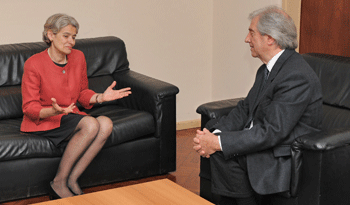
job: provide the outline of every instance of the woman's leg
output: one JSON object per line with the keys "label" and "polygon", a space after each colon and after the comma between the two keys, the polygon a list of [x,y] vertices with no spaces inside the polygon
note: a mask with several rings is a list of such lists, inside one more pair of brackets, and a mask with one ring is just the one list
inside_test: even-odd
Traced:
{"label": "woman's leg", "polygon": [[100,116],[95,119],[98,121],[99,125],[99,130],[95,139],[94,140],[79,160],[73,168],[73,169],[69,176],[68,181],[68,186],[74,193],[78,194],[82,193],[82,191],[79,186],[77,182],[78,179],[102,148],[112,131],[113,125],[112,121],[107,117],[103,116]]}
{"label": "woman's leg", "polygon": [[94,118],[89,116],[85,116],[87,117],[82,118],[78,124],[76,130],[75,134],[70,139],[66,148],[64,152],[56,175],[51,186],[56,193],[63,198],[73,196],[67,186],[68,175],[69,176],[74,166],[81,157],[85,152],[94,140],[96,136],[100,129],[98,121]]}

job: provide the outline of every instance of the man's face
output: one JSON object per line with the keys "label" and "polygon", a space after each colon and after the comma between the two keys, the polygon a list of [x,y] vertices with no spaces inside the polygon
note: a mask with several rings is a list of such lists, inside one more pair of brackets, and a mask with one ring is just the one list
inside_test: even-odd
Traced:
{"label": "man's face", "polygon": [[258,30],[257,27],[259,17],[255,17],[254,20],[253,18],[249,27],[249,31],[247,36],[246,37],[245,42],[250,44],[251,50],[251,55],[254,57],[256,57],[262,60],[262,56],[266,50],[267,46],[267,35],[262,36]]}

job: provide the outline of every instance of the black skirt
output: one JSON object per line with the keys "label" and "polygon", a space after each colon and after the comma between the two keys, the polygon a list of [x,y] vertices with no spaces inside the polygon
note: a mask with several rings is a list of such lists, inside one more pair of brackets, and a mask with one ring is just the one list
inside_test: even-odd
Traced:
{"label": "black skirt", "polygon": [[61,143],[62,142],[72,135],[81,119],[86,116],[85,115],[81,115],[69,113],[68,115],[63,115],[61,119],[61,123],[60,127],[50,130],[45,131],[31,132],[33,134],[45,137],[52,141],[56,147],[59,147]]}

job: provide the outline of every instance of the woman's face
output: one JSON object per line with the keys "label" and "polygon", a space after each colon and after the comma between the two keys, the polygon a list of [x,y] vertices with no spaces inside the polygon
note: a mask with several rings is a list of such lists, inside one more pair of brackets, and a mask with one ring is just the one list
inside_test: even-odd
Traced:
{"label": "woman's face", "polygon": [[53,34],[52,30],[48,31],[48,36],[51,41],[51,44],[50,49],[52,49],[53,53],[60,55],[66,55],[70,54],[72,49],[75,44],[75,40],[77,33],[77,31],[75,27],[71,25],[68,25],[60,30],[57,34]]}

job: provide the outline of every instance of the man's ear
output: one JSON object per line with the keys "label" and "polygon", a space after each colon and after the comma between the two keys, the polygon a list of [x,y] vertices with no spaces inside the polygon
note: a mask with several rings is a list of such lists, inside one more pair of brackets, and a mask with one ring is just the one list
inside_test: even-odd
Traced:
{"label": "man's ear", "polygon": [[269,46],[274,45],[276,41],[275,41],[274,37],[273,39],[270,35],[267,35],[267,41]]}

